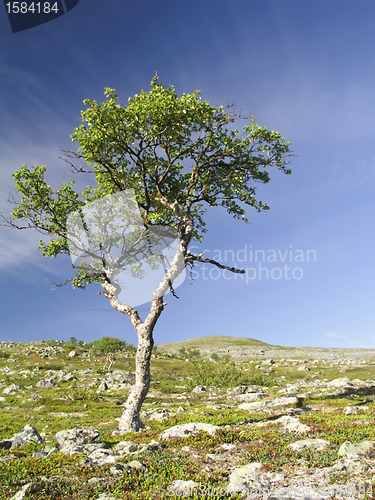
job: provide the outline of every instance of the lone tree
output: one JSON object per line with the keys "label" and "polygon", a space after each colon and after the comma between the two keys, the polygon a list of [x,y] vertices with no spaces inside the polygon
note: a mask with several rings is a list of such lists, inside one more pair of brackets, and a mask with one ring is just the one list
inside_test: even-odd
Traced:
{"label": "lone tree", "polygon": [[[195,262],[205,262],[238,274],[246,271],[229,267],[202,255],[194,255],[187,249],[193,238],[202,242],[205,231],[204,215],[208,207],[222,207],[235,218],[247,222],[245,208],[250,205],[259,212],[268,209],[268,205],[255,198],[255,182],[266,184],[270,179],[267,168],[274,166],[286,174],[292,173],[285,167],[290,162],[289,143],[278,133],[259,126],[253,116],[246,118],[247,123],[241,132],[230,126],[237,120],[244,119],[232,104],[215,108],[201,98],[199,91],[178,97],[173,86],[167,87],[154,76],[150,90],[130,98],[126,107],[117,103],[118,96],[112,88],[105,88],[106,101],[100,104],[87,98],[84,103],[87,107],[82,113],[82,125],[76,128],[71,136],[73,142],[79,142],[78,152],[64,151],[73,173],[91,174],[95,175],[95,187],[89,186],[79,194],[73,190],[74,180],[54,191],[44,180],[46,166],[29,168],[24,165],[12,175],[21,200],[9,199],[15,206],[9,218],[3,217],[7,226],[23,229],[34,228],[51,237],[47,244],[41,240],[39,247],[43,256],[55,257],[59,254],[70,254],[66,221],[73,212],[82,212],[85,205],[107,196],[132,189],[145,232],[161,228],[171,228],[178,234],[179,242],[175,257],[165,270],[165,274],[151,295],[151,307],[146,319],[142,321],[136,308],[119,300],[121,288],[108,267],[102,253],[103,268],[79,268],[74,277],[57,286],[72,282],[73,287],[83,288],[90,283],[98,283],[105,291],[98,292],[108,299],[114,308],[129,317],[139,338],[136,356],[136,383],[126,402],[125,409],[119,423],[120,430],[135,431],[145,427],[138,416],[150,385],[150,360],[154,342],[153,333],[154,327],[165,306],[164,296],[169,290],[175,295],[172,284],[177,275],[188,266],[192,269]],[[16,225],[15,220],[27,221],[25,226]],[[84,165],[76,166],[78,160],[84,160]]]}
{"label": "lone tree", "polygon": [[118,338],[113,337],[109,336],[105,336],[101,338],[103,339],[93,341],[87,345],[93,355],[100,354],[104,354],[106,357],[106,362],[103,367],[103,372],[106,368],[109,372],[116,360],[127,353],[132,353],[134,349],[132,345]]}

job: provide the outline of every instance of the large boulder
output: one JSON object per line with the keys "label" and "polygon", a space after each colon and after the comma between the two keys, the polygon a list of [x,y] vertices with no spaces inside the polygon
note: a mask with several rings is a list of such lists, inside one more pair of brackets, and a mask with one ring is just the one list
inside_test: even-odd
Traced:
{"label": "large boulder", "polygon": [[115,454],[123,455],[132,453],[136,451],[138,447],[139,446],[135,443],[131,441],[122,441],[118,443],[117,443],[113,450],[117,453]]}
{"label": "large boulder", "polygon": [[229,477],[229,484],[227,488],[227,492],[237,493],[244,492],[251,490],[265,491],[270,489],[270,484],[264,476],[263,478],[263,465],[260,463],[254,462],[247,465],[240,467],[234,469]]}
{"label": "large boulder", "polygon": [[155,420],[161,422],[162,422],[171,418],[176,414],[165,408],[157,408],[155,409],[151,409],[143,410],[141,413],[140,417],[142,421],[145,420]]}
{"label": "large boulder", "polygon": [[350,459],[366,458],[370,458],[374,455],[375,449],[375,441],[363,441],[363,442],[356,444],[349,442],[345,442],[339,447],[338,455]]}
{"label": "large boulder", "polygon": [[275,424],[280,423],[282,426],[283,430],[288,431],[286,432],[300,433],[304,433],[310,431],[311,429],[310,427],[306,425],[301,423],[298,418],[294,417],[286,416],[282,416],[274,421]]}
{"label": "large boulder", "polygon": [[6,388],[1,392],[4,394],[12,394],[16,392],[21,387],[15,384],[12,384]]}
{"label": "large boulder", "polygon": [[43,388],[51,388],[55,386],[56,385],[54,381],[51,379],[41,379],[36,385],[36,387]]}
{"label": "large boulder", "polygon": [[55,439],[61,448],[65,448],[71,446],[80,446],[92,443],[99,443],[100,441],[99,432],[92,427],[82,428],[84,427],[76,427],[71,429],[60,431],[55,435]]}
{"label": "large boulder", "polygon": [[347,376],[343,378],[340,378],[332,380],[332,381],[327,383],[327,388],[338,388],[350,386],[354,387],[354,385]]}
{"label": "large boulder", "polygon": [[160,436],[160,440],[165,440],[175,438],[182,438],[186,437],[190,435],[195,435],[199,433],[199,431],[204,431],[212,435],[221,427],[213,425],[202,423],[186,423],[188,424],[177,425],[170,428],[162,432]]}
{"label": "large boulder", "polygon": [[269,395],[262,392],[257,393],[255,392],[249,392],[251,393],[246,393],[235,396],[236,401],[243,403],[253,402],[257,400],[266,398]]}
{"label": "large boulder", "polygon": [[269,406],[269,401],[254,401],[256,402],[251,402],[243,403],[238,406],[239,409],[246,410],[250,412],[260,412],[266,409],[267,406]]}
{"label": "large boulder", "polygon": [[321,451],[328,447],[331,443],[329,441],[321,439],[306,439],[304,440],[300,440],[290,444],[288,447],[293,450],[296,451],[302,451],[306,449]]}
{"label": "large boulder", "polygon": [[26,425],[21,433],[15,434],[12,442],[11,449],[22,446],[28,443],[42,443],[43,441],[42,437],[41,437],[36,429],[31,425]]}

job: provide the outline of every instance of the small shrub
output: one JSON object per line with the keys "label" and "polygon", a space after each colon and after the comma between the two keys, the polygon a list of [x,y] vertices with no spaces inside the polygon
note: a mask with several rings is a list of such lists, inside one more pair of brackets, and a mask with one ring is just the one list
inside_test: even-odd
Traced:
{"label": "small shrub", "polygon": [[234,362],[227,358],[224,363],[214,363],[200,359],[192,362],[195,368],[191,378],[188,382],[188,388],[191,390],[198,385],[214,386],[227,388],[242,385],[252,385],[271,386],[278,385],[277,381],[271,377],[266,377],[260,374],[256,375],[250,372],[244,372],[237,368]]}
{"label": "small shrub", "polygon": [[96,340],[88,344],[87,346],[93,355],[99,355],[103,354],[106,355],[106,362],[102,369],[110,370],[115,361],[121,356],[125,353],[132,353],[136,352],[136,348],[132,344],[128,344],[127,342],[115,337],[107,336],[103,336],[101,340]]}

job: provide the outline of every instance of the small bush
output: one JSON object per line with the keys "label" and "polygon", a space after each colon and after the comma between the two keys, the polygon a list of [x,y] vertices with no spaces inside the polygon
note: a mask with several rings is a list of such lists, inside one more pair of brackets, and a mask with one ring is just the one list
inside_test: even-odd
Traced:
{"label": "small bush", "polygon": [[104,336],[101,340],[96,340],[86,345],[93,355],[97,355],[104,354],[107,358],[103,370],[107,367],[107,370],[110,370],[115,361],[122,355],[125,353],[135,353],[136,349],[133,345],[126,342],[118,338],[108,336]]}
{"label": "small bush", "polygon": [[273,378],[262,375],[255,375],[250,372],[245,372],[238,369],[233,361],[229,359],[222,362],[224,358],[220,358],[221,363],[214,363],[209,361],[205,361],[201,359],[193,362],[195,369],[190,380],[188,382],[188,388],[191,390],[198,385],[214,386],[227,388],[242,385],[252,385],[271,386],[278,385],[277,381]]}

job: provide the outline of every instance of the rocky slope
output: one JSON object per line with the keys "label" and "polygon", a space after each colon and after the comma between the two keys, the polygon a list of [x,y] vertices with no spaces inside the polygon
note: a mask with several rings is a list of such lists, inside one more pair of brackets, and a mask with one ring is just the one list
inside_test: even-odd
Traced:
{"label": "rocky slope", "polygon": [[[228,386],[223,374],[222,384],[191,385],[198,376],[193,370],[208,368],[224,374],[226,365],[220,360],[192,362],[175,356],[182,345],[159,346],[155,357],[152,388],[143,408],[142,419],[149,425],[145,432],[125,434],[117,430],[117,420],[123,411],[121,406],[134,383],[133,360],[126,358],[116,363],[111,373],[100,373],[104,359],[92,357],[84,348],[52,341],[28,344],[2,343],[0,350],[0,402],[2,417],[0,428],[0,499],[17,500],[32,498],[47,499],[164,499],[185,496],[204,498],[249,498],[278,499],[372,497],[372,487],[375,480],[375,390],[374,351],[349,350],[297,349],[247,343],[243,340],[223,337],[210,345],[205,337],[184,345],[186,349],[199,349],[205,356],[230,354],[238,360],[230,368],[261,383]],[[235,356],[246,349],[245,357]]]}

